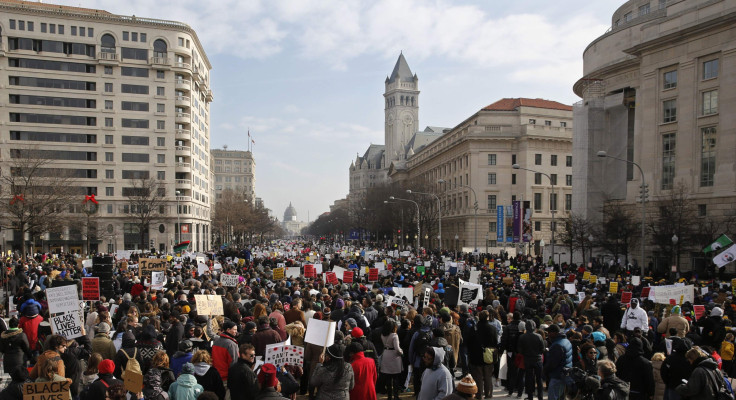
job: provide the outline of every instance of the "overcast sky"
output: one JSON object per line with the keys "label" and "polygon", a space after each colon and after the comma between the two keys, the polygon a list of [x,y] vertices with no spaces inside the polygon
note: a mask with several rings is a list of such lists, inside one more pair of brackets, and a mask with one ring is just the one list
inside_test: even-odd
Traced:
{"label": "overcast sky", "polygon": [[446,0],[207,0],[57,0],[45,2],[102,9],[118,14],[175,20],[187,23],[195,29],[213,66],[211,81],[215,99],[211,106],[211,147],[247,150],[247,129],[255,137],[256,193],[280,220],[290,201],[295,206],[300,220],[313,219],[348,193],[348,167],[358,152],[362,154],[371,143],[384,143],[384,82],[402,49],[412,71],[418,75],[420,90],[419,127],[427,125],[453,127],[483,107],[503,97],[545,98],[571,104],[579,100],[572,91],[572,84],[582,75],[582,52],[588,44],[608,29],[612,14],[625,0]]}

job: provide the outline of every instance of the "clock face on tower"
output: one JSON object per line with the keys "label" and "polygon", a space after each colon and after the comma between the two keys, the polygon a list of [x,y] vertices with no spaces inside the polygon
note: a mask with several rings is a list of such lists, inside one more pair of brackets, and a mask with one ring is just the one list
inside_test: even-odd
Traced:
{"label": "clock face on tower", "polygon": [[409,125],[413,123],[413,118],[411,115],[407,114],[403,116],[403,120],[405,124]]}

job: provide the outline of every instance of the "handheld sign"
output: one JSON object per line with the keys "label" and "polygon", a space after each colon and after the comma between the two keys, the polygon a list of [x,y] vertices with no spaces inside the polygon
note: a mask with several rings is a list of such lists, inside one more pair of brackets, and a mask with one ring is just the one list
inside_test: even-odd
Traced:
{"label": "handheld sign", "polygon": [[632,297],[632,292],[623,292],[622,295],[621,299],[621,303],[623,303],[625,304],[630,302]]}
{"label": "handheld sign", "polygon": [[345,271],[343,274],[343,283],[353,283],[354,272],[352,271]]}
{"label": "handheld sign", "polygon": [[46,291],[50,316],[49,320],[53,333],[60,335],[66,338],[67,340],[82,336],[82,322],[76,285],[71,286],[62,286],[54,288],[47,288]]}
{"label": "handheld sign", "polygon": [[62,381],[41,382],[25,383],[23,386],[23,400],[71,400],[70,393],[70,382],[66,380]]}
{"label": "handheld sign", "polygon": [[225,274],[220,275],[220,281],[222,285],[222,286],[229,287],[236,287],[238,284],[240,275]]}
{"label": "handheld sign", "polygon": [[313,265],[308,264],[304,266],[304,276],[308,278],[316,278],[316,271],[314,265]]}
{"label": "handheld sign", "polygon": [[99,277],[82,277],[82,300],[87,301],[96,301],[100,300],[100,286]]}
{"label": "handheld sign", "polygon": [[334,285],[340,284],[335,273],[333,272],[327,272],[326,275],[327,282]]}
{"label": "handheld sign", "polygon": [[278,267],[280,268],[275,268],[273,271],[273,279],[276,280],[280,280],[284,279],[285,273],[285,268],[283,267]]}
{"label": "handheld sign", "polygon": [[143,375],[132,371],[124,371],[124,385],[125,389],[133,393],[140,393],[143,388]]}
{"label": "handheld sign", "polygon": [[371,268],[369,269],[369,273],[368,280],[371,281],[378,281],[379,270],[376,268]]}
{"label": "handheld sign", "polygon": [[165,271],[152,271],[151,274],[151,289],[156,290],[163,290],[163,287],[166,281]]}
{"label": "handheld sign", "polygon": [[150,276],[151,271],[165,271],[168,263],[166,259],[144,258],[139,258],[139,276],[141,277]]}
{"label": "handheld sign", "polygon": [[197,313],[200,315],[211,315],[215,316],[224,314],[222,301],[222,297],[218,295],[195,295],[195,300],[197,307]]}
{"label": "handheld sign", "polygon": [[336,327],[336,322],[332,321],[323,321],[315,319],[311,319],[303,342],[315,344],[321,346],[328,347],[334,344],[334,338]]}
{"label": "handheld sign", "polygon": [[286,342],[282,342],[269,345],[266,346],[265,357],[265,362],[281,367],[288,365],[303,367],[304,363],[304,348],[294,345],[287,345]]}
{"label": "handheld sign", "polygon": [[610,282],[609,287],[609,293],[610,293],[614,294],[618,292],[618,282]]}
{"label": "handheld sign", "polygon": [[649,297],[651,288],[649,287],[644,287],[643,289],[642,287],[641,296],[643,298],[647,298]]}
{"label": "handheld sign", "polygon": [[695,315],[696,321],[700,319],[705,313],[705,306],[703,305],[694,305],[693,308]]}

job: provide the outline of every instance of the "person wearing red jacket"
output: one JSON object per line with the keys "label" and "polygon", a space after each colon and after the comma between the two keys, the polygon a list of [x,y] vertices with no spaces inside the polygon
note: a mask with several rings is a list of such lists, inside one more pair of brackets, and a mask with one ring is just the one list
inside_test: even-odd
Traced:
{"label": "person wearing red jacket", "polygon": [[228,320],[223,324],[222,331],[214,342],[212,348],[212,363],[219,373],[225,385],[227,384],[228,372],[231,365],[238,361],[239,355],[238,342],[237,344],[238,330],[237,325],[233,322]]}
{"label": "person wearing red jacket", "polygon": [[377,397],[375,385],[377,380],[377,374],[376,365],[373,359],[365,357],[362,344],[353,340],[348,347],[347,353],[352,355],[351,360],[351,364],[354,374],[355,387],[350,392],[350,400],[376,400]]}
{"label": "person wearing red jacket", "polygon": [[35,349],[36,342],[38,337],[38,328],[43,319],[39,314],[40,310],[35,306],[33,307],[27,307],[23,310],[23,314],[19,321],[19,328],[23,330],[27,337],[29,345],[32,350]]}

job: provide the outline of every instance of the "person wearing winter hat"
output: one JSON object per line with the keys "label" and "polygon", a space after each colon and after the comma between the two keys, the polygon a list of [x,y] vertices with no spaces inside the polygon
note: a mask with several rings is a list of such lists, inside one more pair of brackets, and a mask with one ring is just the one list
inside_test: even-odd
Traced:
{"label": "person wearing winter hat", "polygon": [[348,347],[346,353],[351,354],[350,359],[350,363],[354,373],[354,380],[359,383],[350,392],[350,400],[377,400],[375,383],[377,379],[376,363],[372,360],[365,357],[361,343],[353,341]]}
{"label": "person wearing winter hat", "polygon": [[228,372],[229,368],[239,357],[237,337],[238,337],[238,326],[233,322],[228,320],[223,324],[221,333],[213,343],[212,350],[212,364],[217,369],[221,376],[224,383],[226,384],[228,376]]}
{"label": "person wearing winter hat", "polygon": [[276,366],[270,363],[267,363],[262,365],[258,374],[257,377],[260,389],[255,398],[259,400],[263,399],[276,400],[287,400],[279,393],[280,389],[280,384],[277,375],[277,370]]}
{"label": "person wearing winter hat", "polygon": [[0,399],[23,399],[23,389],[25,384],[29,382],[29,376],[27,368],[21,365],[17,365],[10,373],[11,381],[5,389],[0,392]]}
{"label": "person wearing winter hat", "polygon": [[643,308],[639,306],[639,300],[635,298],[630,301],[630,307],[625,312],[620,324],[620,328],[626,331],[628,337],[631,337],[635,328],[639,327],[644,333],[648,332],[649,327],[648,322],[648,317],[647,313]]}
{"label": "person wearing winter hat", "polygon": [[339,344],[333,344],[319,357],[319,361],[310,379],[310,386],[315,387],[318,391],[315,400],[328,400],[335,399],[346,400],[350,398],[350,392],[355,386],[355,382],[353,370],[351,366],[344,358],[344,347]]}
{"label": "person wearing winter hat", "polygon": [[116,379],[113,375],[115,369],[115,365],[112,359],[103,359],[98,366],[98,379],[91,384],[86,392],[86,396],[82,396],[82,400],[106,399],[107,388],[116,384],[124,384],[121,380]]}
{"label": "person wearing winter hat", "polygon": [[726,330],[726,325],[723,319],[724,310],[719,307],[714,307],[711,311],[710,316],[706,318],[701,318],[703,328],[701,334],[703,345],[710,346],[716,349],[720,349],[723,339],[724,341]]}
{"label": "person wearing winter hat", "polygon": [[179,350],[175,353],[171,359],[170,364],[171,369],[174,373],[178,377],[184,364],[191,362],[193,355],[193,343],[189,340],[185,339],[179,343]]}
{"label": "person wearing winter hat", "polygon": [[658,324],[657,329],[657,333],[668,333],[670,328],[674,328],[677,329],[677,336],[684,338],[687,332],[689,332],[690,324],[688,320],[684,318],[681,314],[681,310],[680,306],[674,306],[671,310],[670,315],[662,320],[662,322]]}
{"label": "person wearing winter hat", "polygon": [[467,375],[460,380],[457,385],[454,392],[443,399],[444,400],[462,400],[471,399],[478,391],[476,383],[473,379],[471,375]]}
{"label": "person wearing winter hat", "polygon": [[193,363],[185,363],[182,367],[181,373],[175,382],[170,385],[168,393],[170,400],[196,400],[199,395],[204,391],[203,387],[198,383],[194,375],[195,369]]}

